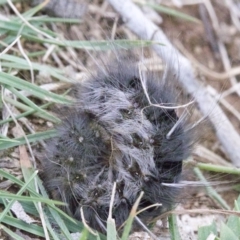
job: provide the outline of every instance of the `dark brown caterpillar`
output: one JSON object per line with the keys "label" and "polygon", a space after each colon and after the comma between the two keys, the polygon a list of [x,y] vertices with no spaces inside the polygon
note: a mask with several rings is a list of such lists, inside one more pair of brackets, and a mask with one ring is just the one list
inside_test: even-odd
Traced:
{"label": "dark brown caterpillar", "polygon": [[104,232],[109,211],[109,204],[114,182],[116,182],[116,191],[113,208],[113,214],[117,227],[121,226],[127,218],[133,205],[141,191],[145,191],[140,203],[139,210],[159,202],[161,207],[150,208],[142,212],[138,217],[144,222],[156,217],[173,206],[178,192],[177,188],[172,187],[170,183],[176,183],[180,180],[182,168],[182,161],[188,157],[194,142],[193,130],[189,126],[185,117],[178,118],[175,110],[177,101],[170,73],[160,74],[149,69],[139,60],[137,55],[131,52],[131,54],[120,54],[111,61],[103,62],[95,74],[91,75],[86,81],[73,85],[75,102],[66,112],[62,112],[62,124],[57,126],[58,136],[47,143],[45,153],[41,158],[43,166],[43,178],[45,186],[55,199],[60,199],[68,204],[66,211],[81,221],[80,208],[83,208],[84,216],[88,224],[95,229]]}

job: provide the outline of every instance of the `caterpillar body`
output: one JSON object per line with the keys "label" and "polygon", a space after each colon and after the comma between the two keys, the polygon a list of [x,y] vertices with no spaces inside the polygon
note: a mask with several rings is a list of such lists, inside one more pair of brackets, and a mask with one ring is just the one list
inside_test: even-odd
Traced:
{"label": "caterpillar body", "polygon": [[139,217],[143,222],[147,222],[173,207],[178,190],[170,185],[177,182],[181,179],[182,161],[188,157],[194,143],[193,132],[185,118],[178,117],[176,113],[177,95],[174,89],[172,76],[169,71],[162,74],[152,70],[141,61],[141,56],[132,51],[125,53],[118,53],[109,61],[101,59],[101,64],[97,64],[98,70],[83,82],[74,84],[73,88],[74,104],[61,112],[62,122],[57,128],[58,136],[50,140],[46,145],[45,153],[41,157],[44,185],[51,194],[53,198],[61,200],[67,203],[66,211],[77,219],[82,220],[80,209],[82,208],[86,222],[93,228],[103,232],[106,228],[106,223],[109,212],[109,206],[114,182],[117,183],[112,212],[118,228],[127,220],[132,207],[142,190],[144,194],[140,202],[139,209],[143,209],[154,204],[161,204],[161,206],[149,208],[140,213]]}

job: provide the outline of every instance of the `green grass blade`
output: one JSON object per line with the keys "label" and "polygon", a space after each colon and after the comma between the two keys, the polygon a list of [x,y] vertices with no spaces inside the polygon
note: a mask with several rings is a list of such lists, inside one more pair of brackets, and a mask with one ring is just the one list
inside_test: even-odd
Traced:
{"label": "green grass blade", "polygon": [[183,13],[174,9],[157,4],[148,2],[144,2],[137,0],[135,0],[138,4],[145,5],[159,12],[167,14],[174,17],[184,19],[182,20],[190,21],[195,23],[199,23],[202,22],[198,19],[189,15]]}
{"label": "green grass blade", "polygon": [[62,96],[58,95],[43,89],[36,85],[23,80],[15,76],[2,72],[0,72],[0,83],[6,85],[19,89],[27,91],[34,95],[34,96],[44,100],[52,101],[58,103],[62,103],[67,104],[71,102],[71,101]]}
{"label": "green grass blade", "polygon": [[81,233],[81,237],[80,240],[88,240],[89,231],[88,231],[85,227]]}
{"label": "green grass blade", "polygon": [[[31,197],[24,197],[20,195],[25,191],[27,187],[32,181],[36,176],[37,175],[37,171],[35,171],[29,178],[26,182],[18,192],[15,196],[15,194],[10,194],[6,193],[2,191],[0,191],[1,192],[0,196],[3,198],[11,198],[11,195],[13,196],[13,198],[5,208],[3,212],[1,213],[0,218],[0,222],[4,222],[7,216],[6,215],[10,209],[12,205],[17,198],[26,198],[30,199],[31,202],[33,200],[29,198]],[[54,238],[57,240],[59,239]],[[19,200],[21,200],[21,199],[17,199]],[[40,200],[39,198],[38,200]]]}
{"label": "green grass blade", "polygon": [[[3,34],[7,36],[1,41],[4,43],[2,47],[1,48],[2,52],[6,47],[7,46],[9,46],[16,38],[16,34],[13,35],[9,34],[6,30],[6,32],[7,33]],[[0,30],[2,33],[1,29]]]}
{"label": "green grass blade", "polygon": [[[15,69],[19,69],[24,70],[22,69],[30,70],[30,67],[27,61],[23,58],[18,57],[7,54],[4,54],[0,56],[1,60],[6,60],[1,63],[2,65],[2,67],[6,67]],[[48,74],[51,76],[55,77],[60,80],[65,82],[69,82],[69,78],[68,78],[64,76],[64,72],[61,69],[46,65],[37,63],[35,62],[31,62],[33,70],[36,70],[47,73]],[[10,61],[8,62],[4,62],[6,61]]]}
{"label": "green grass blade", "polygon": [[[9,21],[1,19],[0,22],[0,29],[5,30],[7,31],[9,35],[13,35],[16,37],[17,35],[21,35],[25,37],[29,35],[29,34],[37,37],[38,33],[29,27],[25,25],[26,24],[20,22],[18,17],[16,17],[12,19]],[[38,25],[37,28],[38,30],[48,35],[53,38],[58,36],[57,35],[55,32],[54,32],[48,29],[43,29],[45,28],[40,27],[38,22],[34,22]],[[22,31],[19,31],[20,30]]]}
{"label": "green grass blade", "polygon": [[2,222],[8,225],[16,228],[27,232],[35,235],[40,237],[44,237],[44,233],[42,227],[38,226],[39,225],[25,223],[24,221],[16,219],[16,218],[8,216],[5,216]]}
{"label": "green grass blade", "polygon": [[1,224],[0,225],[0,229],[1,229],[6,233],[12,238],[16,240],[24,240],[22,237],[15,233],[13,231]]}
{"label": "green grass blade", "polygon": [[135,47],[140,47],[149,46],[155,44],[161,44],[156,42],[144,40],[116,40],[111,43],[109,40],[105,41],[104,40],[100,41],[75,41],[65,40],[47,39],[42,39],[38,37],[36,37],[32,35],[26,34],[25,35],[21,34],[25,37],[30,40],[41,43],[47,43],[56,45],[62,47],[72,47],[78,49],[84,49],[97,51],[102,50],[109,50],[115,48],[120,48],[129,49]]}
{"label": "green grass blade", "polygon": [[48,23],[64,23],[77,24],[81,23],[81,20],[80,19],[70,18],[60,18],[54,17],[42,16],[38,17],[40,16],[32,18],[31,19],[30,17],[29,22],[33,22],[37,21],[35,22]]}
{"label": "green grass blade", "polygon": [[[58,69],[51,67],[53,68],[43,65],[32,62],[33,71],[34,70],[36,70],[44,72],[50,76],[51,76],[61,81],[69,83],[69,82],[73,82],[73,80],[68,78],[69,77],[64,76],[64,72]],[[7,68],[13,69],[26,70],[30,70],[30,69],[29,65],[23,65],[17,64],[13,62],[2,62],[2,67]]]}
{"label": "green grass blade", "polygon": [[[40,114],[38,114],[36,110],[29,108],[27,107],[29,106],[23,105],[23,104],[16,101],[10,98],[5,98],[6,101],[19,108],[23,110],[27,110],[27,111],[16,116],[15,115],[15,119],[20,119],[21,117],[25,117],[32,114],[36,113],[35,115],[36,115],[47,120],[51,120],[48,117],[46,118]],[[0,121],[0,125],[5,124],[5,123],[13,121],[13,119],[11,117],[4,120]],[[48,107],[54,103],[50,102],[40,106],[39,108],[43,109]],[[63,94],[64,97],[67,93],[68,95],[69,90],[68,90]],[[5,137],[9,142],[10,141],[15,141],[10,139]],[[4,137],[2,137],[0,134],[0,138],[1,137],[4,138]]]}
{"label": "green grass blade", "polygon": [[[3,5],[7,3],[7,0],[0,0],[0,5]],[[10,0],[14,3],[15,2],[20,2],[20,0]]]}
{"label": "green grass blade", "polygon": [[178,229],[176,215],[172,214],[170,214],[170,216],[168,218],[169,225],[169,229],[171,237],[171,240],[181,240],[180,234]]}
{"label": "green grass blade", "polygon": [[115,221],[112,217],[112,212],[114,203],[114,199],[116,191],[116,182],[114,182],[112,190],[111,198],[109,206],[109,213],[107,221],[107,240],[116,240],[117,238],[117,234]]}
{"label": "green grass blade", "polygon": [[[67,238],[65,239],[72,240],[71,235],[65,223],[57,211],[56,211],[50,207],[48,205],[48,208],[51,214],[55,221],[58,225],[61,230],[61,231],[64,235]],[[42,183],[39,178],[37,180],[39,188],[43,197],[48,198],[48,196],[42,184]]]}
{"label": "green grass blade", "polygon": [[[17,178],[7,172],[3,171],[5,170],[0,169],[0,176],[1,176],[20,186],[24,186],[24,182],[23,182]],[[53,205],[51,205],[51,209],[52,208],[62,216],[66,218],[69,222],[76,224],[76,221],[70,217],[64,212],[58,208]],[[36,197],[42,198],[41,197],[43,196],[36,192],[36,190],[28,187],[27,187],[27,190]],[[77,228],[76,228],[72,230],[78,231],[79,229],[79,225]],[[41,190],[41,186],[39,183],[40,188]],[[39,179],[38,181],[40,181]]]}
{"label": "green grass blade", "polygon": [[9,90],[25,103],[30,107],[37,112],[46,119],[46,118],[50,120],[51,122],[58,123],[60,122],[60,119],[50,114],[46,111],[39,107],[28,98],[23,95],[15,89],[16,88],[10,87],[8,85],[7,89]]}
{"label": "green grass blade", "polygon": [[[18,101],[14,100],[13,99],[8,97],[4,97],[4,99],[6,102],[11,104],[17,108],[25,111],[34,111],[33,114],[38,117],[44,119],[48,121],[52,121],[52,118],[47,115],[42,115],[30,107]],[[6,121],[8,120],[5,120],[2,122]],[[10,122],[10,119],[9,120]]]}
{"label": "green grass blade", "polygon": [[235,234],[226,224],[222,223],[221,225],[220,232],[220,239],[223,240],[239,240],[239,237],[235,235]]}
{"label": "green grass blade", "polygon": [[232,167],[228,167],[219,165],[203,163],[197,163],[197,165],[196,165],[199,169],[204,170],[215,172],[224,173],[232,174],[236,174],[240,175],[240,169],[238,168]]}
{"label": "green grass blade", "polygon": [[49,205],[55,204],[56,205],[65,205],[65,203],[59,201],[47,199],[42,197],[41,198],[39,197],[20,196],[16,195],[17,194],[8,193],[4,191],[0,190],[0,194],[1,198],[6,198],[15,200],[20,201],[36,202],[40,202],[45,203]]}
{"label": "green grass blade", "polygon": [[[43,6],[42,4],[40,4],[36,5],[37,6],[31,8],[27,11],[22,14],[22,16],[28,20],[29,21],[28,17],[29,18],[32,17],[34,15],[41,10],[42,10]],[[21,21],[21,19],[18,20]]]}
{"label": "green grass blade", "polygon": [[210,234],[214,234],[216,237],[218,233],[217,232],[217,227],[215,222],[211,223],[213,224],[207,226],[203,226],[198,229],[198,240],[204,240],[208,239],[208,238]]}
{"label": "green grass blade", "polygon": [[[45,54],[46,54],[46,50],[40,50],[42,51],[37,51],[29,53],[27,53],[27,56],[32,58],[42,56]],[[53,51],[54,52],[56,52],[55,48]]]}
{"label": "green grass blade", "polygon": [[[26,189],[26,188],[31,182],[35,177],[37,175],[37,171],[36,170],[28,180],[17,193],[18,194],[14,194],[14,195],[16,198],[21,197],[22,197],[21,195]],[[12,199],[8,204],[0,215],[0,223],[2,220],[6,215],[11,208],[14,202],[14,199]],[[4,192],[3,194],[1,190],[0,192],[1,193],[0,196],[3,197],[4,197]],[[13,194],[9,194],[12,195],[13,195]],[[5,194],[7,194],[6,192]]]}
{"label": "green grass blade", "polygon": [[131,230],[132,224],[136,215],[137,209],[141,199],[143,195],[143,192],[141,192],[139,197],[137,199],[133,206],[129,216],[124,227],[123,233],[121,239],[122,240],[127,240],[129,236]]}
{"label": "green grass blade", "polygon": [[[233,231],[236,236],[240,236],[240,218],[236,216],[232,215],[233,216],[229,216],[226,224],[227,224],[228,227]],[[234,201],[234,209],[232,209],[239,212],[240,210],[240,195],[237,200]]]}
{"label": "green grass blade", "polygon": [[16,143],[19,142],[13,139],[5,138],[4,138],[0,138],[0,143],[3,142],[11,142]]}
{"label": "green grass blade", "polygon": [[[28,116],[37,112],[36,110],[29,110],[27,111],[16,116],[15,115],[15,119],[20,119],[20,118]],[[11,118],[8,118],[4,120],[0,121],[0,125],[13,121],[14,120],[10,117]],[[43,109],[48,107],[52,104],[51,102],[46,104],[45,104],[39,107]],[[15,141],[11,139],[10,139],[8,140]]]}
{"label": "green grass blade", "polygon": [[[35,207],[37,210],[42,222],[44,225],[42,224],[44,230],[45,236],[45,238],[49,238],[49,232],[54,240],[59,240],[59,237],[57,233],[53,230],[52,226],[49,221],[45,214],[45,213],[42,208],[42,206],[38,200],[38,202],[30,201],[34,203]],[[31,177],[32,173],[34,170],[30,167],[25,167],[22,163],[21,167],[23,175],[25,182],[28,182]],[[33,181],[28,185],[30,189],[34,191],[36,188],[37,190],[36,182],[36,178],[34,182]],[[35,194],[31,194],[30,192],[30,198],[34,199],[33,195]],[[45,224],[45,228],[44,226]]]}
{"label": "green grass blade", "polygon": [[117,236],[116,225],[114,219],[111,218],[110,220],[110,217],[107,221],[107,240],[117,240]]}
{"label": "green grass blade", "polygon": [[0,169],[0,176],[6,179],[11,181],[13,183],[18,185],[22,187],[22,185],[23,187],[25,183],[20,180],[11,174],[7,172],[2,169]]}
{"label": "green grass blade", "polygon": [[206,190],[209,196],[214,199],[225,209],[230,210],[230,208],[226,201],[217,193],[215,189],[214,190],[205,178],[199,168],[195,167],[194,170],[195,173],[200,180],[205,184]]}
{"label": "green grass blade", "polygon": [[[28,140],[29,143],[35,142],[37,141],[44,140],[57,136],[57,134],[55,130],[48,130],[50,131],[41,132],[33,134],[30,134],[26,136]],[[23,137],[19,137],[21,138],[15,138],[13,142],[4,142],[0,144],[0,151],[3,150],[8,149],[12,147],[15,147],[21,145],[26,144],[26,139]]]}

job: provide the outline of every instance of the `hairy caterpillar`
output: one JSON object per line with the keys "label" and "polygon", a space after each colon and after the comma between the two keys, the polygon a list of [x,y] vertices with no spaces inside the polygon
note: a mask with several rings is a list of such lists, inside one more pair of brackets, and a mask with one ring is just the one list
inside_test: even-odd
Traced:
{"label": "hairy caterpillar", "polygon": [[[75,94],[76,103],[72,108],[68,109],[67,116],[63,116],[67,113],[62,113],[63,125],[58,128],[61,138],[57,141],[49,144],[49,155],[45,156],[51,161],[50,165],[46,164],[45,171],[48,175],[45,179],[48,187],[53,196],[68,202],[70,206],[67,210],[77,218],[81,220],[79,207],[83,207],[85,216],[89,225],[103,232],[109,208],[109,203],[113,182],[117,182],[117,193],[114,205],[114,217],[119,227],[126,218],[134,201],[141,190],[148,194],[139,207],[143,208],[158,202],[164,205],[156,209],[145,210],[140,217],[144,221],[156,216],[173,206],[171,201],[175,201],[177,192],[173,185],[178,182],[182,166],[183,155],[188,156],[193,142],[192,133],[184,117],[179,120],[174,110],[169,108],[176,106],[175,94],[171,83],[171,74],[166,77],[157,75],[150,70],[144,71],[139,64],[139,57],[131,57],[117,53],[115,57],[109,61],[104,60],[102,64],[98,65],[98,73],[90,78],[83,84],[75,85]],[[58,178],[51,183],[52,172],[56,173]],[[65,152],[69,148],[74,157]],[[155,94],[155,89],[162,89],[159,94]],[[82,171],[74,173],[77,168],[85,169]],[[166,155],[166,149],[172,154]],[[156,141],[151,138],[155,134]],[[59,161],[59,156],[64,156]],[[55,156],[51,155],[56,152]]]}
{"label": "hairy caterpillar", "polygon": [[91,74],[88,80],[73,85],[74,104],[61,114],[63,122],[57,128],[58,136],[47,143],[45,151],[41,158],[43,166],[43,179],[46,187],[53,197],[68,203],[67,211],[81,221],[80,208],[83,208],[84,216],[90,226],[100,231],[105,231],[113,183],[116,182],[116,194],[114,200],[113,215],[118,228],[126,221],[132,207],[141,191],[145,192],[138,208],[141,209],[159,203],[160,207],[150,208],[142,212],[138,217],[145,222],[168,210],[173,206],[178,190],[170,185],[180,180],[182,168],[182,161],[189,156],[194,142],[193,130],[187,122],[186,115],[178,119],[175,109],[177,101],[171,74],[167,72],[163,75],[150,69],[138,60],[139,56],[132,51],[119,54],[110,61],[103,62],[95,74]]}

